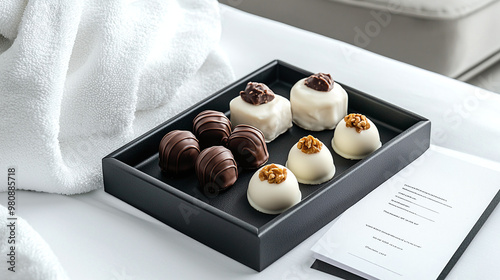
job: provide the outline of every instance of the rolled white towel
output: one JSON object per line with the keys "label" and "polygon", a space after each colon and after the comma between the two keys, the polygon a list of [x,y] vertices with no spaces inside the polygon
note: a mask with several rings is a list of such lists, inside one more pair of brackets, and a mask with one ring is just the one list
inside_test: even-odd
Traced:
{"label": "rolled white towel", "polygon": [[[217,90],[235,79],[232,71],[218,48],[221,29],[218,3],[214,0],[144,0],[140,1],[120,0],[47,0],[1,0],[0,5],[0,108],[0,170],[5,170],[10,166],[17,166],[20,184],[17,188],[64,194],[83,193],[102,186],[101,159],[108,153]],[[0,184],[0,191],[6,191],[5,186]]]}

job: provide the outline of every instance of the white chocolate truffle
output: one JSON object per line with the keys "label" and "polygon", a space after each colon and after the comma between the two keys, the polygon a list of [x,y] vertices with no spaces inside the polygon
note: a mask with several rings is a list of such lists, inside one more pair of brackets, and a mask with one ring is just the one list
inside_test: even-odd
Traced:
{"label": "white chocolate truffle", "polygon": [[289,170],[293,172],[299,182],[305,184],[320,184],[332,179],[336,171],[332,155],[323,143],[310,135],[302,138],[290,150],[286,166]]}
{"label": "white chocolate truffle", "polygon": [[[251,206],[260,212],[268,214],[278,214],[288,209],[298,203],[302,197],[297,180],[294,174],[283,166],[278,164],[269,164],[256,171],[250,180],[247,192],[247,198]],[[279,183],[274,182],[270,183],[268,177],[264,176],[260,176],[261,170],[265,175],[274,170],[272,169],[286,172],[285,179],[278,179]],[[278,174],[277,177],[283,176]]]}
{"label": "white chocolate truffle", "polygon": [[319,91],[305,85],[305,81],[309,78],[305,78],[298,81],[292,88],[290,94],[290,98],[293,120],[294,123],[307,130],[314,131],[320,131],[328,129],[334,129],[341,119],[347,115],[348,99],[347,93],[342,87],[342,86],[332,81],[334,87],[329,91]]}
{"label": "white chocolate truffle", "polygon": [[[359,114],[350,114],[340,121],[335,130],[333,138],[331,143],[333,148],[336,153],[345,158],[355,160],[364,158],[376,150],[381,147],[381,143],[379,133],[377,128],[373,122],[364,116]],[[354,123],[351,118],[357,118],[355,117],[364,118],[361,122],[357,121]],[[363,120],[369,125],[369,128],[361,128]],[[346,122],[351,125],[346,125]]]}
{"label": "white chocolate truffle", "polygon": [[230,101],[230,118],[231,122],[234,127],[240,124],[245,124],[253,126],[257,128],[263,132],[266,143],[270,142],[293,126],[290,102],[285,98],[276,94],[273,100],[263,104],[255,105],[248,103],[239,96]]}

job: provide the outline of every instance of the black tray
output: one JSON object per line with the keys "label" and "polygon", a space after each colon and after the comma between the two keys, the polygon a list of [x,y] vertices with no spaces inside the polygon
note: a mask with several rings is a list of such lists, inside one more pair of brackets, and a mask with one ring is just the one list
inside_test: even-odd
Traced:
{"label": "black tray", "polygon": [[326,224],[419,156],[429,147],[430,123],[427,119],[341,84],[348,93],[350,111],[364,114],[377,125],[383,146],[368,157],[360,161],[347,160],[334,153],[330,144],[334,131],[311,132],[300,128],[295,125],[268,145],[270,156],[268,163],[278,163],[284,165],[290,148],[302,137],[310,134],[320,139],[332,153],[337,170],[334,179],[319,185],[300,185],[302,201],[282,214],[276,215],[267,215],[254,210],[249,204],[246,197],[247,185],[254,171],[243,171],[232,188],[214,197],[206,197],[199,189],[195,174],[175,180],[162,175],[158,166],[158,146],[161,139],[167,132],[176,129],[192,130],[192,119],[201,111],[209,109],[224,112],[229,116],[229,102],[243,90],[249,81],[264,82],[276,93],[289,98],[289,91],[295,82],[311,73],[280,61],[276,60],[218,92],[107,156],[103,160],[104,188],[106,192],[136,207],[161,221],[224,254],[258,271],[262,270]]}

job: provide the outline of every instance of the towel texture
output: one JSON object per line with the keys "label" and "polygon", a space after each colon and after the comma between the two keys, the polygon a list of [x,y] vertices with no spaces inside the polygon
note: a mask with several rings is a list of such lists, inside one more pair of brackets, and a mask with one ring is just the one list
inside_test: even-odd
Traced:
{"label": "towel texture", "polygon": [[44,240],[40,236],[26,221],[19,217],[15,220],[7,220],[13,216],[8,215],[8,210],[4,207],[0,205],[0,241],[0,253],[3,259],[0,263],[0,279],[23,280],[63,280],[68,278],[57,258]]}
{"label": "towel texture", "polygon": [[[18,188],[64,194],[83,193],[102,186],[101,157],[217,90],[233,80],[233,74],[218,46],[220,35],[220,18],[217,0],[114,0],[110,1],[92,0],[2,0],[0,4],[0,170],[15,166],[19,177]],[[5,184],[0,184],[0,191],[5,191]]]}

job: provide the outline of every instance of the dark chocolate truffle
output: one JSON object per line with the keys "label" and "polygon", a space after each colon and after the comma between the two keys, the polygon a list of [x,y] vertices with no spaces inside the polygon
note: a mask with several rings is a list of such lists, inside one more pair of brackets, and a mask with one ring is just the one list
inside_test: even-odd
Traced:
{"label": "dark chocolate truffle", "polygon": [[200,149],[198,141],[194,135],[189,131],[175,130],[166,134],[162,139],[159,146],[159,165],[162,171],[173,176],[182,174],[190,170],[194,167],[197,158],[200,153]]}
{"label": "dark chocolate truffle", "polygon": [[209,110],[205,110],[196,116],[193,121],[193,129],[194,133],[199,141],[201,149],[204,149],[208,147],[219,145],[225,145],[227,139],[230,135],[231,131],[231,123],[229,119],[222,113],[217,111]]}
{"label": "dark chocolate truffle", "polygon": [[221,191],[225,190],[234,184],[238,177],[238,172],[236,162],[230,150],[222,146],[213,146],[203,150],[197,158],[195,166],[196,174],[203,192],[208,196],[215,195]]}
{"label": "dark chocolate truffle", "polygon": [[312,75],[305,80],[305,85],[310,88],[315,90],[318,91],[328,92],[332,90],[334,83],[334,82],[330,74],[318,73],[313,75]]}
{"label": "dark chocolate truffle", "polygon": [[242,124],[236,126],[228,140],[227,146],[233,154],[239,166],[243,168],[251,169],[260,167],[268,161],[269,155],[263,133],[258,129],[249,125]]}
{"label": "dark chocolate truffle", "polygon": [[246,87],[245,90],[240,92],[241,98],[246,102],[251,104],[256,105],[264,104],[273,100],[275,96],[274,92],[266,85],[262,83],[253,82],[249,82]]}

